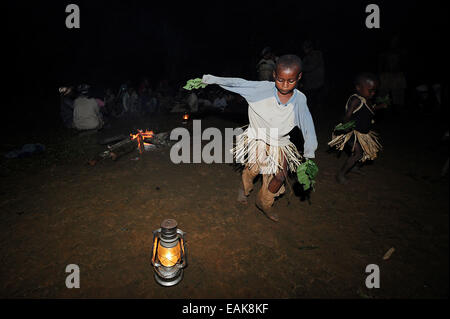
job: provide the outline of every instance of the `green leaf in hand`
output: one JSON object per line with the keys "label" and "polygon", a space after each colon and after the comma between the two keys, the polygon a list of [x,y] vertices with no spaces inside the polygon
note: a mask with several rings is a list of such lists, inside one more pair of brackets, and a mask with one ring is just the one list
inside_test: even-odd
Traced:
{"label": "green leaf in hand", "polygon": [[307,190],[312,187],[314,187],[315,181],[315,179],[319,171],[317,166],[312,160],[308,159],[303,163],[298,166],[297,171],[297,176],[299,183],[303,185],[303,190]]}
{"label": "green leaf in hand", "polygon": [[356,126],[355,120],[354,122],[353,120],[344,124],[340,123],[333,129],[336,131],[340,131],[351,130],[355,128]]}
{"label": "green leaf in hand", "polygon": [[208,85],[204,83],[202,83],[202,78],[197,78],[189,80],[188,80],[186,84],[183,88],[187,90],[197,89],[202,88],[204,88]]}
{"label": "green leaf in hand", "polygon": [[379,104],[385,103],[385,104],[389,106],[391,104],[391,100],[389,94],[387,94],[383,97],[377,97],[376,99],[376,103]]}
{"label": "green leaf in hand", "polygon": [[304,189],[306,190],[310,188],[310,181],[308,175],[306,174],[306,170],[307,168],[304,162],[303,164],[299,165],[297,169],[297,177],[300,184],[302,184]]}

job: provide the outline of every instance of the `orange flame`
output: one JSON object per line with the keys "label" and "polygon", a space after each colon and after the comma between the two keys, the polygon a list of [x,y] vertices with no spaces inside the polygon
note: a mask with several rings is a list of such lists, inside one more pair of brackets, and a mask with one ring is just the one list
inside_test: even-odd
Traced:
{"label": "orange flame", "polygon": [[140,136],[144,139],[149,138],[153,138],[155,132],[146,130],[145,133],[143,130],[139,130],[138,128],[138,133],[136,134],[130,134],[132,140],[136,139],[139,135]]}
{"label": "orange flame", "polygon": [[138,143],[138,146],[140,154],[142,154],[144,150],[144,146],[145,144],[149,145],[152,143],[148,143],[144,142],[144,139],[153,138],[155,132],[146,130],[145,133],[143,130],[139,130],[138,128],[138,133],[136,134],[130,134],[132,140],[137,139]]}

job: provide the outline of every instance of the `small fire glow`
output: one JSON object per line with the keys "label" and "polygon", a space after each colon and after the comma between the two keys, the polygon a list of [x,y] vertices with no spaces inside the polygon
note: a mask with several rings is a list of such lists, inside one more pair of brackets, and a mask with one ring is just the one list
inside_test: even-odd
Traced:
{"label": "small fire glow", "polygon": [[146,130],[145,133],[143,130],[139,130],[138,128],[138,133],[136,134],[130,134],[131,140],[137,139],[139,151],[141,155],[142,154],[144,150],[145,145],[153,145],[150,143],[148,143],[143,140],[148,139],[150,139],[154,137],[154,133],[155,132]]}
{"label": "small fire glow", "polygon": [[183,117],[183,121],[185,122],[189,120],[189,114],[188,113],[184,113]]}

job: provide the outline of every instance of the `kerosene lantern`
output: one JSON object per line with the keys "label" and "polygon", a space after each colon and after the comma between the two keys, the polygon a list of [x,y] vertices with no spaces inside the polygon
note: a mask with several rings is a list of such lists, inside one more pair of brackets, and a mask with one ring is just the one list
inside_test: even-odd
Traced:
{"label": "kerosene lantern", "polygon": [[182,117],[183,121],[182,123],[185,124],[187,124],[188,121],[190,116],[188,112],[185,112]]}
{"label": "kerosene lantern", "polygon": [[181,230],[177,228],[177,222],[173,219],[166,219],[161,223],[161,227],[153,232],[153,244],[151,254],[151,260],[155,273],[155,278],[156,282],[163,286],[172,286],[177,284],[183,279],[183,271],[187,264],[187,261],[184,236],[186,234]]}

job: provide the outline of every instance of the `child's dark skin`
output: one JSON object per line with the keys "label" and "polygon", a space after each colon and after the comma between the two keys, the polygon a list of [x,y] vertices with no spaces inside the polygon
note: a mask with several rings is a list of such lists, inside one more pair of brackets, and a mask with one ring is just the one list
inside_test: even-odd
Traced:
{"label": "child's dark skin", "polygon": [[[364,97],[367,101],[367,105],[375,111],[380,109],[387,108],[387,104],[383,103],[376,105],[372,105],[372,99],[376,92],[377,87],[378,83],[366,78],[362,83],[356,85],[356,90],[360,96]],[[345,175],[356,165],[357,161],[361,159],[363,155],[363,151],[360,144],[356,141],[354,149],[351,155],[347,160],[344,165],[338,173],[337,178],[338,183],[346,183]],[[343,120],[343,124],[349,122],[354,111],[358,107],[360,103],[360,99],[353,97],[350,101],[348,108]]]}
{"label": "child's dark skin", "polygon": [[[302,74],[301,70],[299,66],[277,66],[276,70],[272,73],[275,81],[275,85],[277,89],[277,93],[279,98],[282,103],[287,103],[292,96],[294,92],[294,90],[297,86],[298,82],[301,78]],[[271,193],[277,193],[283,184],[285,180],[286,171],[287,167],[287,162],[284,158],[282,169],[274,177],[269,184],[268,188]]]}

